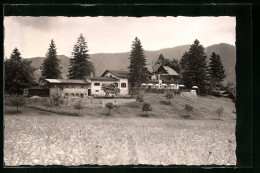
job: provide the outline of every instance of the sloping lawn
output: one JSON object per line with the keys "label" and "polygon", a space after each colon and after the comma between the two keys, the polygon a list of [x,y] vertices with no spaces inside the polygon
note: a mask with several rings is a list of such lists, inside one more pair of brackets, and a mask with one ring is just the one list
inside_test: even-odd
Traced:
{"label": "sloping lawn", "polygon": [[[81,164],[118,165],[149,164],[152,165],[169,165],[173,164],[202,165],[214,164],[235,165],[236,161],[235,151],[236,147],[235,134],[235,116],[232,112],[234,105],[231,100],[223,98],[207,97],[199,97],[198,99],[176,98],[172,100],[172,105],[164,105],[159,101],[167,99],[163,95],[153,94],[145,95],[145,101],[150,102],[154,110],[149,115],[149,117],[141,117],[142,113],[141,108],[128,104],[119,106],[113,111],[111,116],[106,115],[107,110],[104,107],[97,110],[91,109],[88,113],[85,109],[82,116],[70,116],[54,114],[26,107],[21,107],[21,113],[16,114],[11,106],[5,106],[5,114],[4,121],[5,125],[4,134],[4,161],[7,166],[17,165],[83,165]],[[182,115],[186,114],[183,110],[183,106],[187,103],[193,105],[195,110],[191,112],[191,118],[183,118]],[[214,111],[218,106],[224,106],[224,111],[220,121],[215,119],[219,118]]]}

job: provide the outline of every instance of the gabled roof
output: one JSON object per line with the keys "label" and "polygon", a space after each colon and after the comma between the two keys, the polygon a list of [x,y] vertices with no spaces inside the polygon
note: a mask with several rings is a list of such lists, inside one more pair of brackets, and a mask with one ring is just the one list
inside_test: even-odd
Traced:
{"label": "gabled roof", "polygon": [[119,79],[108,77],[94,77],[90,79],[92,80],[90,81],[118,81]]}
{"label": "gabled roof", "polygon": [[164,70],[165,69],[169,75],[179,75],[176,71],[171,68],[167,66],[163,66]]}
{"label": "gabled roof", "polygon": [[45,79],[46,81],[50,83],[53,83],[58,84],[56,83],[65,84],[90,84],[90,83],[84,80],[72,79]]}
{"label": "gabled roof", "polygon": [[129,71],[119,70],[107,70],[100,76],[104,77],[106,73],[110,72],[111,73],[120,78],[129,78],[130,76],[130,72]]}
{"label": "gabled roof", "polygon": [[150,64],[146,65],[147,68],[150,73],[153,73],[157,71],[160,66],[160,64],[155,64],[153,65]]}

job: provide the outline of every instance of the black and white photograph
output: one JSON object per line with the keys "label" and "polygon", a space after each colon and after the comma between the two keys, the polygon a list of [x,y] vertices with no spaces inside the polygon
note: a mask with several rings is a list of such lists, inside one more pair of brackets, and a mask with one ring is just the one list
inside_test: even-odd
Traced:
{"label": "black and white photograph", "polygon": [[49,166],[54,165],[72,166],[85,165],[107,165],[111,166],[122,165],[220,165],[233,166],[237,164],[236,149],[236,69],[236,16],[167,16],[163,17],[159,16],[132,17],[128,16],[86,16],[78,17],[56,16],[4,16],[4,148],[4,166],[39,165]]}

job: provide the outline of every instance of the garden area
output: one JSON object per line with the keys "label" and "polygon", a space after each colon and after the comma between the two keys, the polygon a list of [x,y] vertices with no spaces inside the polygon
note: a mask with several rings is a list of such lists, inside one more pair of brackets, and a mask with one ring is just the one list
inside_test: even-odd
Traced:
{"label": "garden area", "polygon": [[5,127],[4,134],[4,161],[6,166],[23,165],[79,165],[88,164],[92,165],[96,164],[103,165],[130,165],[139,164],[162,165],[182,164],[189,165],[206,165],[210,164],[223,165],[236,165],[236,160],[235,151],[236,147],[235,130],[236,121],[235,106],[234,102],[228,98],[209,96],[200,96],[196,99],[185,97],[179,95],[148,93],[141,93],[133,99],[100,99],[90,98],[85,100],[70,102],[61,101],[58,105],[54,105],[55,101],[50,104],[48,98],[25,98],[25,105],[20,105],[17,113],[17,108],[6,99],[4,110],[5,115],[4,118]]}

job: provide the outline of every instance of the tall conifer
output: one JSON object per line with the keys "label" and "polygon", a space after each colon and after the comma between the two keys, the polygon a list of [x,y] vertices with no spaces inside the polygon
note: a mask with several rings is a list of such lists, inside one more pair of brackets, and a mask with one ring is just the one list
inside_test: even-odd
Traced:
{"label": "tall conifer", "polygon": [[213,52],[210,59],[209,69],[210,77],[211,86],[214,88],[221,88],[223,86],[222,83],[224,79],[226,76],[223,64],[222,63],[220,56],[214,52]]}
{"label": "tall conifer", "polygon": [[50,79],[58,79],[62,78],[61,76],[61,72],[60,61],[57,57],[56,46],[53,39],[52,39],[48,49],[48,52],[46,54],[46,58],[43,63],[41,67],[41,73],[43,78]]}
{"label": "tall conifer", "polygon": [[88,53],[89,49],[88,51],[87,43],[85,40],[85,39],[82,34],[78,37],[77,42],[74,46],[73,52],[72,53],[72,57],[70,60],[69,69],[69,73],[68,78],[71,79],[83,79],[87,76],[89,76],[91,72],[95,72],[93,64],[89,61],[90,57]]}
{"label": "tall conifer", "polygon": [[148,78],[148,70],[146,66],[146,63],[145,52],[141,44],[141,42],[136,36],[135,39],[132,44],[131,49],[130,58],[129,56],[130,62],[130,66],[128,67],[130,72],[130,77],[129,81],[133,83],[137,83],[137,85],[139,85],[143,82],[146,82]]}
{"label": "tall conifer", "polygon": [[208,84],[207,77],[208,71],[206,59],[206,55],[204,49],[204,48],[197,39],[196,39],[192,45],[191,46],[188,52],[185,52],[180,62],[182,67],[181,76],[182,81],[184,85],[188,88],[190,88],[193,86],[198,86],[199,90],[203,93],[206,93],[208,88]]}

